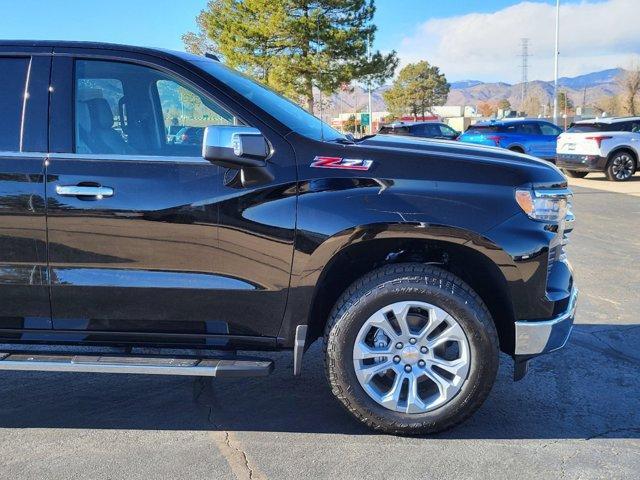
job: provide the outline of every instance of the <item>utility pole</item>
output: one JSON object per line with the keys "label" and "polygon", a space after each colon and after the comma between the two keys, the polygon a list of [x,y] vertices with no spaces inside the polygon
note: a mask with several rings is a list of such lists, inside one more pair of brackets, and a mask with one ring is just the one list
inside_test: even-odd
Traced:
{"label": "utility pole", "polygon": [[[372,125],[373,121],[372,114],[372,100],[371,83],[371,79],[369,76],[368,81],[368,102],[369,124],[369,134],[372,134]],[[371,40],[369,34],[367,42],[367,52],[368,62],[371,63]]]}
{"label": "utility pole", "polygon": [[521,50],[522,65],[521,63],[522,71],[522,75],[521,79],[522,87],[521,109],[523,109],[525,103],[527,91],[528,77],[528,59],[530,55],[528,50],[529,44],[529,38],[521,38]]}
{"label": "utility pole", "polygon": [[559,41],[559,27],[560,5],[560,0],[556,0],[556,18],[555,39],[554,62],[554,85],[553,122],[557,125],[558,115],[558,72]]}

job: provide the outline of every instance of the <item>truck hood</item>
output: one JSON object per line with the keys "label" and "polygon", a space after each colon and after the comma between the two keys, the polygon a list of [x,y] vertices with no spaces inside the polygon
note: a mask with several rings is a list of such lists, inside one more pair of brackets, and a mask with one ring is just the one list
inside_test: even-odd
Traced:
{"label": "truck hood", "polygon": [[527,171],[532,172],[532,177],[538,179],[542,182],[565,183],[566,179],[560,170],[550,162],[528,155],[510,151],[503,148],[463,143],[449,140],[429,139],[391,135],[376,135],[357,142],[359,147],[375,150],[380,153],[387,152],[391,158],[395,153],[403,152],[423,155],[429,157],[448,158],[494,165],[514,170]]}

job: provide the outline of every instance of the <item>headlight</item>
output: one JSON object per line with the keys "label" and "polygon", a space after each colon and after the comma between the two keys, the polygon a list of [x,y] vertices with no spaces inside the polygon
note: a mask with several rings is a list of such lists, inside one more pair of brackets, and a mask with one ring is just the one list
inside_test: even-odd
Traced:
{"label": "headlight", "polygon": [[569,190],[530,190],[518,189],[515,193],[516,202],[529,217],[535,220],[558,222],[564,219],[566,215],[568,207],[568,203],[571,193]]}

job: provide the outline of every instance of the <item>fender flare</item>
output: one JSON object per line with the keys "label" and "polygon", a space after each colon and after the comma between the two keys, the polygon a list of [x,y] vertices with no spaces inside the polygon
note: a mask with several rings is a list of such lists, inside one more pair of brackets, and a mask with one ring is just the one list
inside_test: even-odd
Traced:
{"label": "fender flare", "polygon": [[[349,248],[364,242],[388,239],[426,240],[451,244],[473,250],[495,265],[508,285],[510,295],[518,295],[520,290],[524,290],[524,283],[519,271],[510,255],[487,238],[477,233],[457,227],[429,224],[422,222],[382,222],[355,226],[336,233],[326,238],[312,252],[302,259],[304,255],[297,250],[294,254],[294,260],[289,297],[279,336],[283,347],[293,346],[296,326],[306,324],[312,320],[313,309],[320,287],[337,258]],[[312,329],[308,329],[307,338],[313,334]]]}

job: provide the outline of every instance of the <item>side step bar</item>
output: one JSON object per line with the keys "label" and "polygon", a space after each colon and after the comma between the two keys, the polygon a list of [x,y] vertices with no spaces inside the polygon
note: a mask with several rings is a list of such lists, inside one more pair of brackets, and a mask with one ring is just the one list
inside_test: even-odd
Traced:
{"label": "side step bar", "polygon": [[31,353],[13,352],[0,352],[0,370],[40,371],[143,374],[230,378],[238,378],[267,376],[273,371],[274,365],[273,361],[269,359],[249,358],[197,358],[142,355],[135,356],[117,355],[76,354],[68,353],[55,354],[46,352]]}

